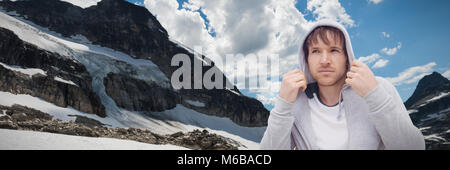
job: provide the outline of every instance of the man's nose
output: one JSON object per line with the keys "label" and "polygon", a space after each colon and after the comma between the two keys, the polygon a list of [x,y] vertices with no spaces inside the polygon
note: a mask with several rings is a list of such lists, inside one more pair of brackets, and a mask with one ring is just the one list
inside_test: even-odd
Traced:
{"label": "man's nose", "polygon": [[331,62],[330,59],[329,54],[327,52],[323,52],[325,53],[322,53],[322,55],[320,59],[320,64],[329,64]]}

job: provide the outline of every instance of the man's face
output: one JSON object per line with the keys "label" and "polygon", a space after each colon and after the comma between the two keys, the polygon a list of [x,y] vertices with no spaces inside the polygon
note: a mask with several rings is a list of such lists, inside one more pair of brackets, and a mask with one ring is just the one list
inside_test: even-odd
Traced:
{"label": "man's face", "polygon": [[328,31],[327,36],[329,41],[329,45],[325,44],[319,37],[317,43],[312,43],[308,48],[308,64],[312,77],[317,81],[319,85],[326,86],[332,86],[345,81],[345,77],[347,70],[347,57],[344,50],[343,44],[340,44],[339,41],[335,41]]}

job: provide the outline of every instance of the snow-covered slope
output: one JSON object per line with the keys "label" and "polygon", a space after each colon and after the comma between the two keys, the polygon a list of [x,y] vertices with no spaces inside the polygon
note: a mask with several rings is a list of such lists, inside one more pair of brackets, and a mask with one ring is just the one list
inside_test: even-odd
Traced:
{"label": "snow-covered slope", "polygon": [[52,133],[29,131],[10,130],[4,129],[0,129],[1,142],[0,143],[0,150],[187,150],[187,148],[177,146],[173,145],[158,145],[142,143],[134,141],[126,140],[122,140],[110,138],[98,138],[75,136],[56,134]]}
{"label": "snow-covered slope", "polygon": [[[63,120],[71,120],[75,119],[68,114],[83,115],[98,120],[113,127],[127,127],[144,128],[149,129],[156,133],[163,134],[174,133],[180,131],[187,132],[196,129],[206,129],[211,132],[234,139],[244,145],[241,149],[258,149],[258,144],[265,130],[265,127],[245,127],[237,125],[228,118],[221,118],[203,114],[179,105],[172,109],[156,113],[148,113],[129,111],[118,107],[113,100],[106,94],[103,80],[109,72],[126,74],[138,79],[151,82],[155,82],[163,87],[170,87],[170,80],[162,73],[156,65],[149,60],[135,59],[128,55],[111,49],[92,44],[84,37],[80,35],[72,38],[65,38],[59,34],[38,26],[21,18],[8,15],[5,11],[0,10],[0,27],[8,29],[14,32],[21,40],[35,45],[43,49],[60,54],[83,64],[87,69],[93,79],[92,84],[93,91],[100,97],[101,101],[105,107],[108,117],[104,118],[80,112],[71,108],[61,108],[38,98],[27,95],[16,95],[5,92],[0,92],[0,105],[10,106],[13,104],[21,104],[51,114],[57,118]],[[195,105],[200,105],[197,103],[191,103]]]}
{"label": "snow-covered slope", "polygon": [[45,70],[44,72],[42,69],[30,68],[22,68],[18,66],[11,66],[0,62],[0,65],[6,68],[7,69],[14,71],[15,71],[28,75],[30,77],[31,77],[36,74],[41,74],[45,76],[46,76]]}
{"label": "snow-covered slope", "polygon": [[87,8],[91,6],[98,5],[96,4],[102,0],[62,0],[60,1],[64,1],[80,7],[83,8]]}

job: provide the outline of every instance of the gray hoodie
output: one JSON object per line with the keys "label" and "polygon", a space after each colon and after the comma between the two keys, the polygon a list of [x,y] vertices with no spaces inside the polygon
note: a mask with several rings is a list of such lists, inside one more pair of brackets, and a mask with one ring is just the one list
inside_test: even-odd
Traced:
{"label": "gray hoodie", "polygon": [[[423,135],[413,124],[405,107],[396,89],[390,82],[385,79],[380,77],[376,77],[378,86],[362,98],[349,86],[345,83],[341,91],[341,95],[345,102],[338,104],[341,109],[345,109],[348,131],[348,149],[366,150],[385,149],[416,149],[421,150],[425,149],[425,144]],[[311,150],[319,149],[316,144],[311,122],[311,115],[306,92],[300,90],[295,103],[290,103],[278,97],[275,102],[275,106],[271,111],[268,121],[268,125],[260,144],[260,149],[271,149],[288,150],[292,149]],[[304,57],[304,53],[302,47],[305,40],[312,30],[319,26],[331,26],[337,28],[343,32],[346,40],[346,49],[348,54],[348,58],[350,65],[355,59],[350,38],[345,28],[337,22],[325,20],[316,23],[309,32],[305,34],[301,41],[299,53],[299,67],[304,73],[308,83],[312,83],[316,82],[312,77]]]}

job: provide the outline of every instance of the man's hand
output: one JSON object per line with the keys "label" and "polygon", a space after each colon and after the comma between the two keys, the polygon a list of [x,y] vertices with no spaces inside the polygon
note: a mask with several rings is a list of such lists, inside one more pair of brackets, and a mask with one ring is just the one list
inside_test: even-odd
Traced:
{"label": "man's hand", "polygon": [[352,63],[350,71],[347,73],[347,77],[345,81],[347,84],[351,86],[360,97],[363,97],[372,90],[376,88],[378,84],[374,75],[370,68],[360,61],[356,60]]}
{"label": "man's hand", "polygon": [[283,99],[291,103],[295,102],[298,92],[299,89],[302,89],[302,91],[305,91],[307,87],[307,82],[304,74],[301,70],[297,69],[294,70],[283,75],[281,87],[279,96]]}

